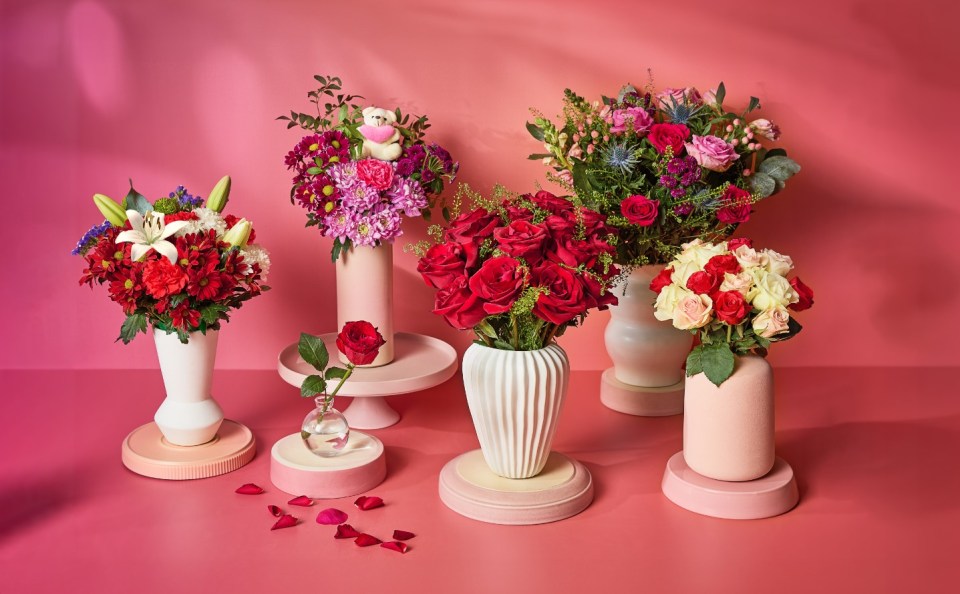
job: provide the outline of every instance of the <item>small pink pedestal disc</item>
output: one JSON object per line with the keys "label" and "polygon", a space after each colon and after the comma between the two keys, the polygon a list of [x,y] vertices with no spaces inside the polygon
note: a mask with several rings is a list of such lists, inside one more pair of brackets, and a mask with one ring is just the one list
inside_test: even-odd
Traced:
{"label": "small pink pedestal disc", "polygon": [[601,401],[606,407],[619,412],[636,416],[648,416],[652,417],[677,415],[683,413],[684,392],[684,379],[672,386],[660,387],[643,387],[626,384],[616,379],[613,366],[604,371],[601,378]]}
{"label": "small pink pedestal disc", "polygon": [[478,449],[458,456],[445,465],[439,476],[439,493],[444,504],[452,510],[471,519],[489,523],[509,525],[530,525],[557,521],[576,515],[588,507],[593,499],[594,489],[591,474],[580,462],[552,451],[542,472],[534,477],[526,479],[507,479],[494,474],[483,459],[482,452]]}
{"label": "small pink pedestal disc", "polygon": [[782,458],[776,458],[773,469],[765,476],[751,481],[737,482],[720,481],[705,477],[688,468],[681,451],[671,457],[667,464],[662,483],[662,491],[666,497],[679,506],[699,514],[726,519],[758,519],[780,515],[793,509],[799,501],[799,494],[793,470]]}
{"label": "small pink pedestal disc", "polygon": [[386,478],[386,462],[383,443],[374,436],[351,429],[345,452],[338,456],[329,458],[319,457],[308,450],[298,433],[291,434],[277,441],[271,451],[271,482],[279,489],[292,495],[303,495],[318,499],[330,499],[361,494],[380,484]]}
{"label": "small pink pedestal disc", "polygon": [[144,476],[168,480],[183,480],[207,478],[231,472],[240,468],[252,460],[256,454],[255,439],[249,428],[230,420],[224,419],[215,438],[209,442],[195,446],[176,446],[166,441],[155,423],[151,422],[136,429],[127,436],[122,445],[122,462],[129,470]]}

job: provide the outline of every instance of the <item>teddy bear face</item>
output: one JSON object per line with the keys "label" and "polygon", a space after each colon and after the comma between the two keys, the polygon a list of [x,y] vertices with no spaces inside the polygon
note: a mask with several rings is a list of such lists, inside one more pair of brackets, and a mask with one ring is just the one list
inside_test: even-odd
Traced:
{"label": "teddy bear face", "polygon": [[362,110],[364,124],[377,127],[384,126],[391,126],[397,122],[394,112],[381,108],[371,106]]}

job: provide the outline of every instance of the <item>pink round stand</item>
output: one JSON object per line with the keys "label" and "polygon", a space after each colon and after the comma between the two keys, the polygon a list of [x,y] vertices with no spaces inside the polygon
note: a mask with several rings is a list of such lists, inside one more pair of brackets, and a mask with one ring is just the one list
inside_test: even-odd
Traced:
{"label": "pink round stand", "polygon": [[[457,369],[457,353],[452,346],[436,338],[412,333],[395,333],[394,338],[394,360],[390,363],[379,367],[357,368],[338,394],[354,398],[353,402],[343,411],[351,428],[366,429],[377,429],[390,426],[399,421],[400,415],[385,401],[384,396],[404,394],[428,389],[444,382],[454,375]],[[292,344],[283,350],[278,357],[278,372],[286,382],[299,388],[305,376],[315,373],[314,369],[299,356],[297,344]],[[321,335],[332,359],[337,355],[336,333]]]}
{"label": "pink round stand", "polygon": [[605,370],[601,377],[601,402],[608,408],[623,413],[638,416],[668,416],[682,414],[683,410],[684,390],[684,384],[683,380],[672,386],[662,387],[642,387],[623,383],[616,379],[613,367]]}
{"label": "pink round stand", "polygon": [[277,441],[271,451],[270,481],[279,489],[292,495],[305,495],[311,498],[326,499],[343,497],[360,494],[380,484],[386,478],[386,465],[383,443],[374,436],[357,431],[351,431],[345,452],[336,457],[328,458],[318,457],[308,450],[298,433],[289,435]]}
{"label": "pink round stand", "polygon": [[580,513],[592,502],[594,490],[591,474],[582,464],[562,454],[552,452],[543,471],[535,477],[524,479],[507,479],[494,474],[487,465],[479,449],[461,455],[447,463],[441,471],[439,479],[439,493],[444,504],[452,510],[466,517],[483,522],[510,525],[530,525],[558,521]]}
{"label": "pink round stand", "polygon": [[256,452],[254,436],[248,428],[236,422],[224,419],[215,438],[207,443],[195,446],[176,446],[166,441],[155,423],[151,422],[136,429],[127,436],[122,445],[122,462],[129,470],[147,477],[170,480],[186,480],[212,477],[237,470],[252,460]]}
{"label": "pink round stand", "polygon": [[777,457],[773,468],[767,475],[751,481],[737,482],[720,481],[705,477],[688,468],[681,451],[671,457],[667,464],[662,483],[662,490],[665,496],[680,507],[703,515],[728,519],[759,519],[783,514],[796,506],[799,500],[798,490],[792,467],[781,458]]}

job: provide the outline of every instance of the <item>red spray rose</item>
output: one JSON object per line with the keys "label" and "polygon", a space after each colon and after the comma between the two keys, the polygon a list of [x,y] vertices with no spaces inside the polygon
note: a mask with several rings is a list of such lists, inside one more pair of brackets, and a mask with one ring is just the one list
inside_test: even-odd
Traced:
{"label": "red spray rose", "polygon": [[445,240],[460,243],[465,243],[489,237],[500,223],[499,217],[490,213],[484,208],[479,208],[467,213],[462,214],[450,222],[450,226],[445,233]]}
{"label": "red spray rose", "polygon": [[143,274],[143,281],[149,294],[157,300],[179,293],[186,285],[187,277],[183,270],[178,266],[172,263],[165,256],[158,259],[149,261],[145,264]]}
{"label": "red spray rose", "polygon": [[704,268],[706,272],[709,272],[722,281],[725,273],[737,274],[741,271],[741,267],[736,257],[731,254],[715,255],[707,262]]}
{"label": "red spray rose", "polygon": [[746,318],[748,306],[744,297],[739,291],[723,291],[718,293],[714,301],[714,313],[718,319],[732,326],[739,324]]}
{"label": "red spray rose", "polygon": [[698,271],[689,276],[687,283],[687,288],[697,294],[711,294],[719,287],[721,280],[715,275],[705,271]]}
{"label": "red spray rose", "polygon": [[360,180],[374,189],[382,191],[387,189],[392,185],[394,172],[392,167],[389,163],[375,159],[364,159],[357,162],[357,174]]}
{"label": "red spray rose", "polygon": [[627,198],[621,203],[621,212],[629,223],[640,226],[650,226],[656,221],[659,207],[659,201],[649,199],[641,195],[635,195]]}
{"label": "red spray rose", "polygon": [[730,185],[721,197],[720,202],[724,205],[717,212],[717,219],[722,223],[727,224],[742,223],[748,221],[751,211],[750,193],[734,185]]}
{"label": "red spray rose", "polygon": [[813,290],[802,282],[798,277],[790,278],[790,283],[799,296],[799,302],[789,305],[789,308],[795,311],[802,311],[810,308],[814,303],[814,294]]}
{"label": "red spray rose", "polygon": [[547,237],[547,230],[542,226],[533,224],[527,221],[514,221],[505,227],[496,228],[493,233],[501,251],[508,255],[518,258],[522,258],[532,265],[539,263],[543,257],[544,243]]}
{"label": "red spray rose", "polygon": [[474,327],[487,316],[483,308],[483,301],[469,290],[466,277],[459,277],[437,293],[433,313],[440,315],[453,327],[461,330]]}
{"label": "red spray rose", "polygon": [[519,296],[525,287],[526,275],[525,269],[521,268],[520,262],[509,256],[501,256],[488,259],[475,274],[471,276],[468,282],[469,289],[483,302],[482,308],[486,314],[494,315],[508,311]]}
{"label": "red spray rose", "polygon": [[369,364],[377,357],[380,347],[384,345],[386,341],[376,328],[368,321],[354,321],[345,323],[336,340],[337,347],[353,365],[364,365]]}
{"label": "red spray rose", "polygon": [[430,248],[418,262],[417,269],[428,286],[441,289],[449,285],[455,279],[466,274],[466,254],[462,244],[448,242],[441,244],[437,244]]}
{"label": "red spray rose", "polygon": [[663,288],[673,283],[672,282],[671,278],[673,271],[674,270],[670,267],[665,268],[651,281],[649,286],[650,290],[659,295]]}
{"label": "red spray rose", "polygon": [[684,142],[690,138],[691,132],[685,125],[669,123],[662,123],[653,125],[647,138],[660,154],[665,152],[667,146],[672,147],[672,154],[676,156],[680,155],[684,150]]}
{"label": "red spray rose", "polygon": [[543,265],[533,270],[533,284],[547,288],[549,293],[540,293],[533,309],[534,315],[546,321],[556,324],[564,324],[587,310],[587,304],[584,294],[583,286],[573,271],[551,262],[545,262]]}

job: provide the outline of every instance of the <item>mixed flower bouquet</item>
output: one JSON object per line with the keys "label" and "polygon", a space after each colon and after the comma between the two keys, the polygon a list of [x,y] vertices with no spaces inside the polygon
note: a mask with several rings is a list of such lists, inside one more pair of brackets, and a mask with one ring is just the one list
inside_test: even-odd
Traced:
{"label": "mixed flower bouquet", "polygon": [[608,216],[608,223],[621,231],[615,261],[622,265],[660,264],[669,261],[684,242],[697,238],[712,241],[730,236],[739,224],[748,221],[752,205],[784,188],[784,182],[801,168],[780,148],[766,149],[760,139],[775,141],[780,137],[780,127],[765,119],[748,120],[748,115],[760,106],[758,98],[752,97],[745,111],[733,112],[724,107],[725,85],[702,95],[696,88],[667,88],[655,93],[651,82],[642,92],[627,84],[616,97],[590,102],[570,90],[565,90],[562,122],[555,124],[534,109],[535,121],[526,125],[532,136],[543,143],[547,153],[530,155],[555,169],[547,178],[576,193],[586,205]]}
{"label": "mixed flower bouquet", "polygon": [[269,288],[263,285],[270,267],[268,251],[254,243],[255,234],[250,221],[221,213],[229,197],[230,177],[224,177],[215,187],[205,205],[202,198],[190,195],[183,186],[152,203],[132,188],[120,204],[101,193],[94,196],[95,203],[107,220],[91,228],[79,241],[72,253],[83,257],[86,265],[79,284],[108,286],[110,298],[121,306],[126,315],[118,340],[128,343],[140,332],[146,333],[149,325],[177,335],[184,344],[190,332],[220,329],[220,321],[229,321],[229,312]]}
{"label": "mixed flower bouquet", "polygon": [[700,344],[693,349],[687,358],[686,371],[688,376],[703,372],[711,382],[718,386],[732,374],[736,355],[752,353],[764,355],[771,342],[787,340],[800,332],[801,327],[788,311],[803,311],[813,306],[814,293],[798,277],[786,278],[793,267],[792,258],[769,249],[755,250],[750,239],[739,238],[715,244],[703,242],[697,239],[683,245],[681,253],[650,283],[650,289],[657,293],[654,316],[661,321],[670,320],[676,328],[690,331],[698,336]]}
{"label": "mixed flower bouquet", "polygon": [[438,289],[434,311],[457,329],[473,328],[481,345],[508,350],[537,350],[546,346],[570,325],[578,325],[592,308],[605,309],[618,300],[608,289],[618,270],[612,262],[615,251],[613,231],[607,226],[605,216],[570,200],[544,191],[510,197],[499,187],[491,200],[462,189],[471,197],[476,208],[455,218],[446,229],[431,228],[437,243],[431,247],[420,244],[418,270],[428,285]]}
{"label": "mixed flower bouquet", "polygon": [[413,119],[397,110],[391,111],[375,107],[362,108],[354,102],[363,97],[341,93],[342,83],[339,77],[314,76],[320,87],[307,93],[316,108],[316,115],[293,112],[277,119],[288,121],[287,128],[298,126],[308,132],[285,157],[285,165],[295,173],[289,198],[307,210],[307,227],[316,226],[324,236],[334,239],[332,257],[334,261],[353,246],[376,246],[401,236],[401,216],[430,218],[430,210],[439,204],[445,180],[453,181],[458,169],[448,151],[436,143],[426,144],[423,140],[424,133],[430,126],[426,115]]}

